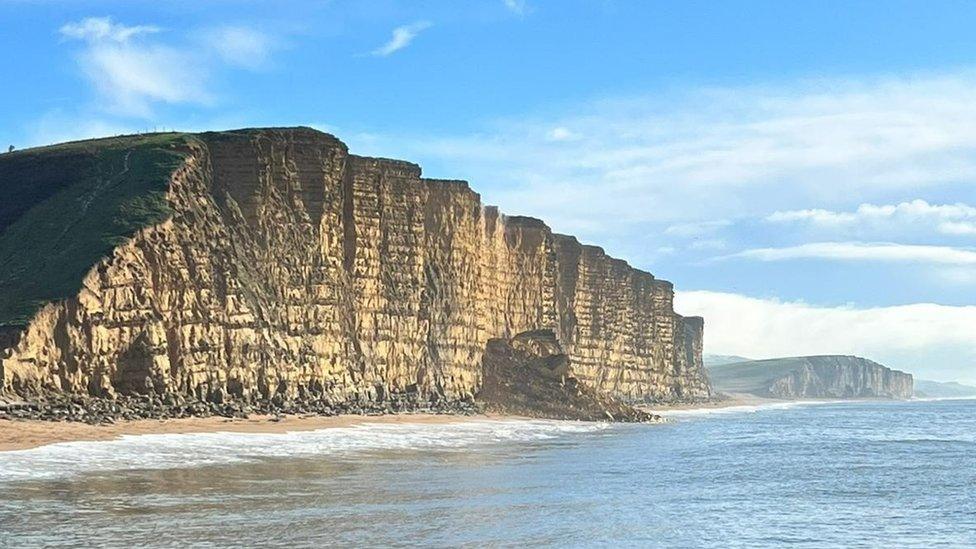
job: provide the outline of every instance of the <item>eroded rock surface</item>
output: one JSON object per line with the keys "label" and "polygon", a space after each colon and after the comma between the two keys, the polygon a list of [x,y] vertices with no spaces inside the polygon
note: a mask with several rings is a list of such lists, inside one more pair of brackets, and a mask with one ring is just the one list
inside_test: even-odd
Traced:
{"label": "eroded rock surface", "polygon": [[563,351],[552,330],[537,330],[519,334],[510,340],[490,339],[483,359],[485,379],[476,398],[488,411],[522,416],[591,421],[609,420],[614,421],[649,422],[657,421],[662,418],[623,403],[616,399],[603,394],[574,376],[569,357]]}
{"label": "eroded rock surface", "polygon": [[508,340],[523,332],[549,329],[567,357],[573,379],[598,396],[637,402],[705,398],[710,392],[701,362],[702,320],[673,313],[673,286],[568,236],[553,234],[541,220],[505,216],[485,205],[465,182],[423,179],[419,167],[406,162],[354,156],[334,137],[311,129],[290,128],[200,134],[187,141],[186,159],[170,178],[166,197],[173,214],[165,221],[140,230],[87,272],[77,296],[44,305],[25,326],[5,330],[0,365],[3,392],[27,397],[50,392],[108,397],[119,395],[182,395],[209,402],[304,399],[335,403],[378,403],[402,400],[468,402],[481,390],[484,377],[482,359],[490,340]]}

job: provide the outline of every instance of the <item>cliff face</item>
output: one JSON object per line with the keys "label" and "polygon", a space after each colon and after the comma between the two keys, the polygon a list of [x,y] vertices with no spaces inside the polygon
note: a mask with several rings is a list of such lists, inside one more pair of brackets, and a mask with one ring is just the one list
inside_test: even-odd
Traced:
{"label": "cliff face", "polygon": [[[81,277],[79,291],[43,305],[25,325],[6,329],[0,367],[3,390],[27,396],[48,390],[102,396],[148,392],[190,394],[206,399],[312,396],[333,401],[382,401],[394,394],[410,394],[419,399],[470,399],[478,392],[483,378],[482,359],[488,340],[540,329],[552,329],[569,358],[573,375],[597,393],[631,401],[701,398],[710,394],[701,363],[702,320],[674,314],[672,286],[567,236],[553,234],[540,220],[500,215],[463,182],[422,179],[419,166],[400,161],[358,157],[332,136],[306,128],[237,131],[189,136],[178,148],[185,157],[165,183],[168,218],[135,231]],[[0,242],[11,231],[0,226]]]}
{"label": "cliff face", "polygon": [[913,396],[913,377],[909,374],[891,369],[872,361],[858,357],[829,355],[752,361],[714,366],[708,370],[715,390],[729,392],[755,394],[759,396],[788,399],[821,398],[877,398],[908,399]]}

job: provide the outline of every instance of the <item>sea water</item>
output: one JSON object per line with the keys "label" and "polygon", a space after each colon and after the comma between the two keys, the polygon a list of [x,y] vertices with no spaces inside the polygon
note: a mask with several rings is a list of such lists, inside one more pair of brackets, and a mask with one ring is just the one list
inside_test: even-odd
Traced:
{"label": "sea water", "polygon": [[0,546],[222,547],[455,546],[522,547],[526,546],[773,547],[976,547],[976,400],[949,401],[862,402],[760,407],[676,413],[667,425],[617,425],[550,421],[480,420],[449,424],[373,425],[284,434],[180,434],[127,437],[112,442],[76,442],[0,454]]}

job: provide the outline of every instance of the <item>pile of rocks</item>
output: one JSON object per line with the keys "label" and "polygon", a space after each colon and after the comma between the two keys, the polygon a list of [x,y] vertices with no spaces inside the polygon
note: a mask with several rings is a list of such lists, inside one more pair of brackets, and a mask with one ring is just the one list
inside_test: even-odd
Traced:
{"label": "pile of rocks", "polygon": [[418,413],[464,415],[471,415],[481,412],[480,407],[472,401],[422,401],[411,395],[393,395],[385,402],[333,403],[319,399],[288,399],[278,395],[271,399],[257,399],[251,402],[232,400],[221,402],[202,401],[198,399],[177,394],[120,396],[113,398],[103,398],[55,393],[37,397],[28,402],[0,400],[0,420],[35,420],[65,422],[71,421],[92,424],[108,424],[123,420],[150,419],[170,419],[194,417],[207,417],[246,418],[252,415],[274,416],[299,415],[333,416],[338,415],[380,415],[398,413]]}
{"label": "pile of rocks", "polygon": [[657,423],[663,421],[661,417],[598,392],[573,377],[568,357],[563,351],[554,333],[550,330],[536,330],[520,333],[510,340],[500,339],[490,340],[483,358],[485,377],[478,399],[488,411],[523,416],[571,420]]}

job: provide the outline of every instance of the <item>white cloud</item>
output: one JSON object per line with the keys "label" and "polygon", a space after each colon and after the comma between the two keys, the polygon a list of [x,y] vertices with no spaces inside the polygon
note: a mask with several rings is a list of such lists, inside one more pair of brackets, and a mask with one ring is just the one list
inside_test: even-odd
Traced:
{"label": "white cloud", "polygon": [[68,23],[62,26],[58,31],[67,38],[98,42],[104,41],[125,42],[136,35],[160,32],[158,27],[145,25],[139,26],[128,26],[114,23],[110,17],[89,17],[77,22]]}
{"label": "white cloud", "polygon": [[753,259],[767,262],[806,259],[849,261],[903,262],[954,265],[976,265],[976,250],[943,246],[899,244],[892,243],[836,242],[816,242],[793,246],[750,249],[723,257],[722,259],[737,258]]}
{"label": "white cloud", "polygon": [[732,224],[730,220],[713,220],[694,223],[683,223],[671,225],[664,230],[666,235],[684,237],[695,237],[713,233]]}
{"label": "white cloud", "polygon": [[693,291],[676,293],[675,309],[682,314],[704,316],[706,320],[705,337],[706,352],[764,358],[820,354],[849,354],[867,357],[889,365],[939,379],[976,380],[976,306],[949,306],[926,303],[874,308],[836,307],[821,307],[799,302],[788,302],[772,299],[761,299],[730,293]]}
{"label": "white cloud", "polygon": [[546,135],[547,140],[555,142],[562,141],[572,141],[580,139],[580,135],[565,127],[560,126],[552,129]]}
{"label": "white cloud", "polygon": [[[829,211],[910,192],[959,186],[976,178],[976,71],[962,70],[944,73],[790,82],[775,85],[665,91],[646,96],[597,101],[568,108],[559,114],[513,116],[471,134],[434,136],[386,135],[365,147],[372,153],[417,159],[426,165],[453,169],[436,175],[469,177],[488,199],[509,211],[542,217],[564,232],[591,225],[622,235],[640,223],[668,225],[732,218],[761,217],[772,211],[789,211],[815,203]],[[553,128],[569,128],[581,138],[573,141],[553,140]]]}
{"label": "white cloud", "polygon": [[425,21],[421,21],[412,24],[398,27],[393,30],[391,38],[387,43],[371,52],[375,56],[387,56],[408,46],[416,37],[421,32],[431,27],[432,23]]}
{"label": "white cloud", "polygon": [[696,240],[689,244],[689,248],[693,250],[721,250],[727,248],[727,242],[723,239],[715,238],[717,239],[708,239]]}
{"label": "white cloud", "polygon": [[822,209],[809,209],[777,211],[765,218],[770,223],[805,223],[821,228],[837,230],[881,230],[889,232],[904,230],[931,229],[944,234],[962,235],[976,234],[976,224],[960,220],[976,220],[976,207],[964,203],[946,204],[931,204],[925,200],[917,199],[912,201],[886,205],[862,204],[854,211],[837,211]]}
{"label": "white cloud", "polygon": [[525,0],[503,0],[504,6],[510,11],[518,15],[523,15],[526,13],[527,7]]}
{"label": "white cloud", "polygon": [[151,105],[156,102],[171,103],[206,103],[210,98],[204,88],[207,72],[194,53],[158,44],[149,44],[134,40],[141,35],[158,31],[154,26],[126,26],[114,23],[108,18],[88,18],[79,22],[66,24],[60,30],[65,37],[86,41],[86,45],[78,57],[81,68],[102,98],[104,109],[118,115],[149,118],[152,114]]}
{"label": "white cloud", "polygon": [[236,66],[252,69],[263,67],[268,63],[273,45],[272,39],[266,33],[244,26],[227,26],[211,29],[207,33],[207,43],[226,63]]}
{"label": "white cloud", "polygon": [[956,235],[976,235],[976,223],[972,222],[946,222],[939,224],[939,231],[945,234]]}

